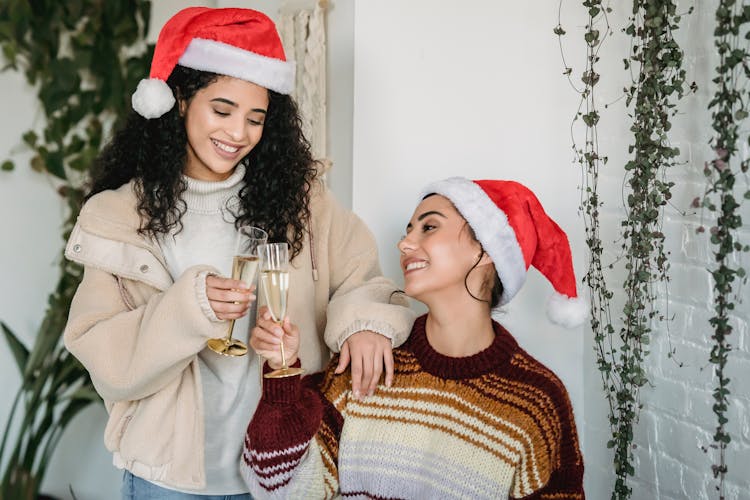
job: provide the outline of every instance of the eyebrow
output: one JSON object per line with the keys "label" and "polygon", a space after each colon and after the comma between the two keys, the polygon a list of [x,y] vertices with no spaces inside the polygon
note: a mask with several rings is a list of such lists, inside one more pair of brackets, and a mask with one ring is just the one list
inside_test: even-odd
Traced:
{"label": "eyebrow", "polygon": [[[447,216],[442,213],[438,211],[432,210],[433,211],[428,211],[421,214],[416,220],[421,221],[427,217],[431,215],[436,215],[447,219]],[[410,222],[406,227],[407,232],[412,226]]]}
{"label": "eyebrow", "polygon": [[[234,107],[238,107],[237,103],[225,98],[218,97],[211,100],[211,102],[220,102]],[[260,108],[254,108],[250,111],[265,114],[268,112],[264,109]]]}

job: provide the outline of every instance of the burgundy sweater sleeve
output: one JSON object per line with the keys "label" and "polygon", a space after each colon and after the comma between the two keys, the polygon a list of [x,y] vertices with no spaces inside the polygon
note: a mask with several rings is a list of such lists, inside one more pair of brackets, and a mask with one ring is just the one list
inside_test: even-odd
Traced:
{"label": "burgundy sweater sleeve", "polygon": [[[257,409],[247,428],[240,471],[254,496],[288,498],[300,491],[319,492],[316,496],[322,498],[331,496],[338,488],[337,478],[338,442],[343,424],[343,417],[321,391],[325,387],[326,373],[318,373],[305,377],[296,376],[276,379],[264,379],[262,397]],[[270,371],[266,365],[264,372]]]}

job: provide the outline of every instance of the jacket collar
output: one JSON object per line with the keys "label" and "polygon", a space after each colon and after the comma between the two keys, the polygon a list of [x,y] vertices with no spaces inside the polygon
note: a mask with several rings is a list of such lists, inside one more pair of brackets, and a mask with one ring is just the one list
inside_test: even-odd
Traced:
{"label": "jacket collar", "polygon": [[67,244],[65,254],[69,259],[82,264],[92,266],[117,275],[144,282],[161,290],[168,288],[173,281],[168,271],[162,251],[156,241],[152,238],[139,234],[140,219],[136,209],[137,201],[131,182],[115,190],[110,190],[99,193],[87,201],[79,214],[76,225]]}

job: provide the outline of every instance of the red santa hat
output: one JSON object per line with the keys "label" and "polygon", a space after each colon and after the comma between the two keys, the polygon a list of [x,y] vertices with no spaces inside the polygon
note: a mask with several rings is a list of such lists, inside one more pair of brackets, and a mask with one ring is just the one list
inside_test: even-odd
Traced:
{"label": "red santa hat", "polygon": [[423,191],[422,196],[434,193],[444,196],[450,200],[472,228],[478,240],[495,264],[495,268],[504,288],[500,301],[501,305],[509,302],[521,288],[525,280],[528,268],[532,265],[544,275],[556,291],[547,304],[547,314],[552,321],[570,328],[583,324],[588,315],[588,304],[577,295],[576,282],[569,243],[566,234],[545,212],[541,204],[532,191],[518,182],[498,180],[481,180],[473,181],[459,176],[429,184]]}
{"label": "red santa hat", "polygon": [[233,8],[216,9],[204,7],[190,7],[180,11],[167,21],[160,32],[153,56],[149,78],[141,81],[132,97],[132,108],[147,119],[158,118],[174,107],[175,99],[166,81],[177,64],[190,68],[238,78],[249,81],[282,94],[289,94],[293,90],[295,79],[295,64],[286,60],[282,43],[272,20],[262,13],[251,9]]}

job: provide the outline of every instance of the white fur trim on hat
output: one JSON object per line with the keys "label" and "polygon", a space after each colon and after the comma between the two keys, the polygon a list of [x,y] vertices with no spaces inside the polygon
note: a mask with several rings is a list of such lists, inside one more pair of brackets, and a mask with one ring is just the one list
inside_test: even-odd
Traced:
{"label": "white fur trim on hat", "polygon": [[170,110],[175,105],[175,99],[169,86],[163,80],[153,79],[144,79],[139,82],[135,91],[132,96],[131,101],[133,109],[139,114],[147,119],[152,119],[160,117]]}
{"label": "white fur trim on hat", "polygon": [[549,299],[547,305],[547,314],[550,320],[555,323],[569,328],[573,328],[581,325],[587,319],[589,312],[589,303],[581,296],[573,298],[568,297],[562,294],[555,292]]}
{"label": "white fur trim on hat", "polygon": [[284,94],[290,94],[294,88],[296,67],[294,63],[260,55],[219,41],[197,38],[193,38],[179,60],[179,64],[190,68],[233,77],[252,82],[271,90]]}
{"label": "white fur trim on hat", "polygon": [[521,248],[504,212],[489,198],[479,185],[463,177],[453,177],[430,184],[422,191],[422,197],[434,192],[450,200],[472,228],[479,242],[495,264],[495,268],[504,288],[498,305],[503,305],[509,302],[521,288],[526,279],[527,269]]}

